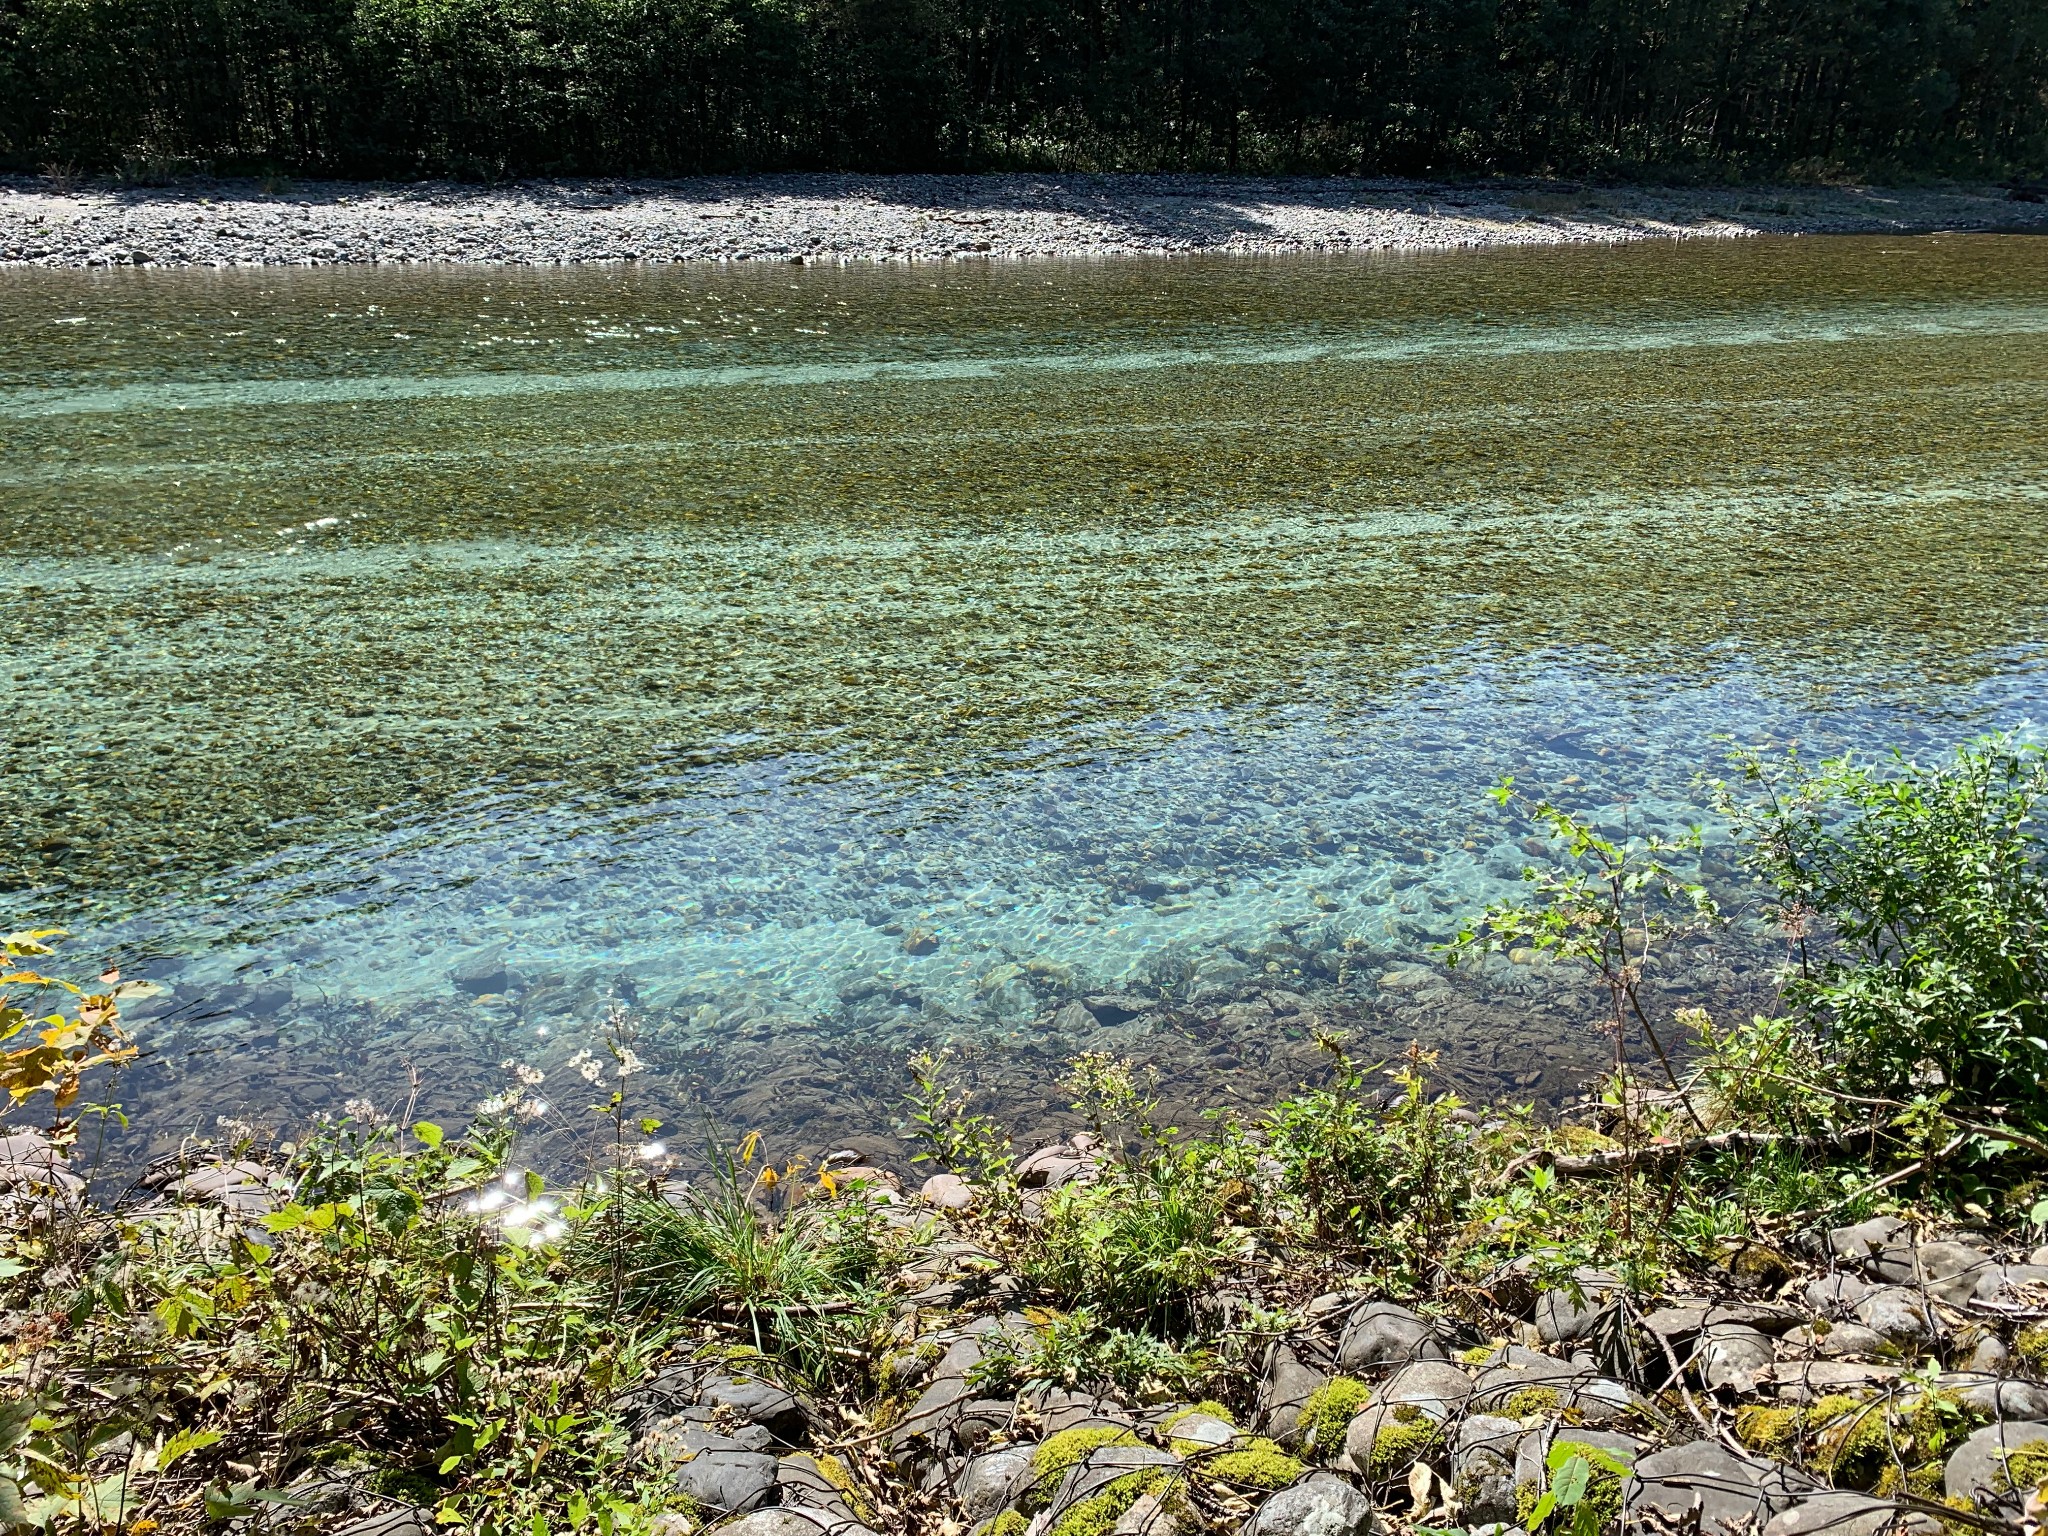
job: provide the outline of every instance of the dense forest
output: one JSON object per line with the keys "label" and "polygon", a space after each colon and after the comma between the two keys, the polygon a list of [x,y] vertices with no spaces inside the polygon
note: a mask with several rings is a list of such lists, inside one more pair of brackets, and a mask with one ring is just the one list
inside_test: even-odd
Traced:
{"label": "dense forest", "polygon": [[2038,175],[2048,160],[2048,0],[0,0],[0,160],[26,170],[56,165],[144,178],[199,170],[482,177],[540,173],[667,174],[804,168],[902,171],[1025,168],[1437,173],[1538,171],[1609,176]]}

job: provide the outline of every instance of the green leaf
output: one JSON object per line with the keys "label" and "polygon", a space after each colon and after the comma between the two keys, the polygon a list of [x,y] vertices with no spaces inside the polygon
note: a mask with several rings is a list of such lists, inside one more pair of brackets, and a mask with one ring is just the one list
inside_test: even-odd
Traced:
{"label": "green leaf", "polygon": [[[1572,1453],[1552,1479],[1552,1491],[1559,1506],[1570,1508],[1578,1504],[1585,1496],[1591,1482],[1592,1466],[1582,1455]],[[1552,1451],[1553,1458],[1557,1449],[1565,1449],[1560,1446]]]}
{"label": "green leaf", "polygon": [[182,1428],[166,1441],[157,1458],[157,1467],[159,1471],[167,1470],[184,1456],[219,1442],[223,1437],[221,1432],[212,1430],[196,1431]]}
{"label": "green leaf", "polygon": [[422,1121],[412,1127],[412,1135],[424,1145],[432,1149],[438,1149],[443,1145],[445,1134],[440,1126],[432,1122]]}

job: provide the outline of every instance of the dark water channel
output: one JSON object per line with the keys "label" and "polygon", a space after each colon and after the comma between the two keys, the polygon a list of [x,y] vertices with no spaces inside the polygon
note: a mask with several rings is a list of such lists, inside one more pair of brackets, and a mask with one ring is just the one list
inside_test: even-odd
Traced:
{"label": "dark water channel", "polygon": [[[11,741],[2,796],[8,917],[70,924],[82,970],[110,956],[170,986],[141,1023],[154,1059],[122,1087],[143,1142],[237,1115],[287,1125],[353,1098],[392,1105],[418,1070],[423,1111],[449,1118],[505,1087],[508,1059],[546,1071],[547,1125],[577,1125],[592,1092],[567,1065],[622,1007],[650,1069],[633,1087],[671,1119],[883,1150],[910,1045],[951,1039],[1018,1116],[1042,1114],[1058,1061],[1091,1046],[1154,1060],[1178,1111],[1263,1101],[1313,1068],[1312,1020],[1341,1023],[1384,1052],[1421,1037],[1474,1093],[1560,1093],[1593,1054],[1591,992],[1507,959],[1446,980],[1427,948],[1516,881],[1529,831],[1483,797],[1501,773],[1622,825],[1673,832],[1701,814],[1694,777],[1736,741],[1937,751],[1960,735],[2041,716],[2048,494],[2048,259],[2024,236],[1780,241],[1400,257],[853,269],[411,270],[0,275],[0,506]],[[1769,937],[1746,933],[1672,958],[1668,989],[1726,1012],[1768,1002]]]}

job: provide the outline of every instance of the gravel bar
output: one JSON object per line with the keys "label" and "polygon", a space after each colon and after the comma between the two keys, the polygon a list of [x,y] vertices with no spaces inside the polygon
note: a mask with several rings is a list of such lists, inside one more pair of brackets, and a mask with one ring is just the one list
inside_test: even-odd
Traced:
{"label": "gravel bar", "polygon": [[1551,182],[1421,183],[1417,181],[1015,174],[986,176],[797,175],[656,182],[551,180],[503,184],[198,181],[157,188],[71,188],[37,178],[0,179],[0,264],[71,268],[436,263],[530,265],[642,261],[871,262],[1229,253],[1240,254],[1393,251],[1785,234],[2048,229],[2048,206],[1993,187],[1610,188]]}

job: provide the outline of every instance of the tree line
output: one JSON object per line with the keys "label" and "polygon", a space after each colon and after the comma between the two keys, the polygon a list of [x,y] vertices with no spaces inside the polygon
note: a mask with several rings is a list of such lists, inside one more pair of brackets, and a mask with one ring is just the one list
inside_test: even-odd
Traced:
{"label": "tree line", "polygon": [[197,170],[373,175],[677,174],[777,170],[1157,169],[1413,174],[1538,171],[1579,175],[2038,175],[2048,163],[2048,5],[2041,0],[0,0],[0,158],[20,169],[60,165],[141,176]]}

